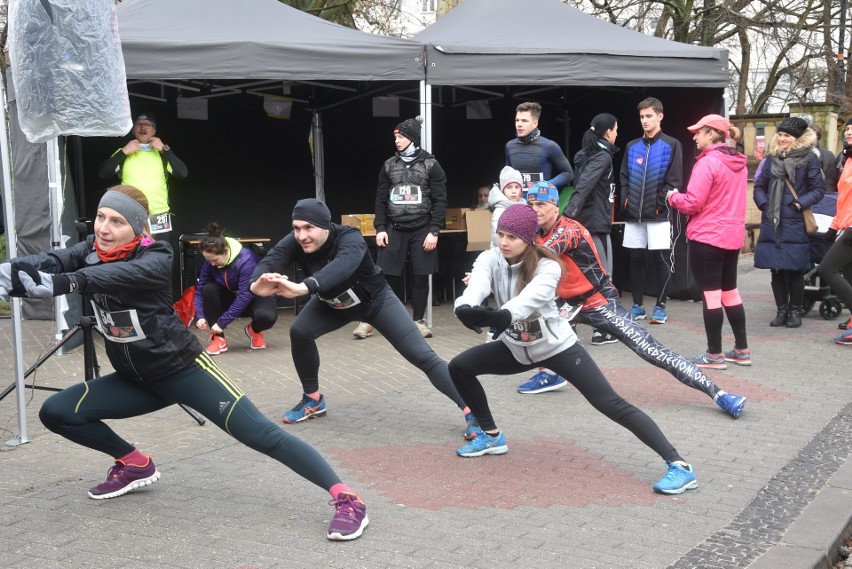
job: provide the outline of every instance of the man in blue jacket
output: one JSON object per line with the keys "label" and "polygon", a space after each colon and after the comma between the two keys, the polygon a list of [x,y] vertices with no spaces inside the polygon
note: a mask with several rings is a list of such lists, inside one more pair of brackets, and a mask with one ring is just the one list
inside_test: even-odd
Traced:
{"label": "man in blue jacket", "polygon": [[626,223],[623,242],[623,246],[629,250],[630,264],[629,286],[633,296],[633,305],[629,311],[636,321],[647,317],[643,305],[647,251],[651,252],[655,269],[656,288],[659,292],[651,318],[651,324],[664,324],[667,318],[665,300],[672,269],[670,264],[672,241],[668,207],[664,201],[668,190],[681,188],[683,182],[682,161],[682,147],[679,141],[663,133],[660,125],[663,118],[663,105],[657,98],[649,97],[637,105],[644,136],[633,140],[626,147],[620,175],[620,193],[621,209]]}

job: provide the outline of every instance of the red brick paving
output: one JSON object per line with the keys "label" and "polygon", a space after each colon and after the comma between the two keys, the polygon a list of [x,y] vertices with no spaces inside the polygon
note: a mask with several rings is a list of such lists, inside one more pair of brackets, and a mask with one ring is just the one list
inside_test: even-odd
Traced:
{"label": "red brick paving", "polygon": [[[656,480],[641,480],[571,441],[557,438],[538,437],[531,440],[508,438],[509,453],[498,456],[489,455],[475,458],[462,458],[455,455],[456,444],[436,445],[365,447],[350,449],[331,449],[327,451],[341,461],[348,470],[358,478],[370,482],[373,489],[398,504],[430,510],[452,507],[466,509],[485,507],[510,509],[521,506],[540,508],[556,505],[579,507],[594,505],[617,507],[624,504],[649,505],[664,497],[653,493],[651,486]],[[536,479],[534,486],[523,481]],[[417,485],[417,479],[425,481]]]}

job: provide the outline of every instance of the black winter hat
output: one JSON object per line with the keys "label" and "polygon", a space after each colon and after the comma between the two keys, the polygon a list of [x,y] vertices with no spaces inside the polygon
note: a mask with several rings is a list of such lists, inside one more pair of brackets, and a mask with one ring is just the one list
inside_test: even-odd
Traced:
{"label": "black winter hat", "polygon": [[851,117],[847,119],[845,123],[844,128],[850,125],[852,125],[852,117]]}
{"label": "black winter hat", "polygon": [[313,198],[308,198],[297,201],[292,213],[292,219],[295,220],[307,221],[313,225],[322,229],[329,229],[331,222],[331,213],[327,206],[322,202]]}
{"label": "black winter hat", "polygon": [[801,137],[809,125],[805,120],[799,117],[788,117],[778,124],[777,131],[786,133],[796,138]]}
{"label": "black winter hat", "polygon": [[419,116],[412,119],[407,119],[396,126],[394,133],[398,133],[402,135],[413,142],[416,146],[420,147],[421,133],[421,124],[422,120]]}

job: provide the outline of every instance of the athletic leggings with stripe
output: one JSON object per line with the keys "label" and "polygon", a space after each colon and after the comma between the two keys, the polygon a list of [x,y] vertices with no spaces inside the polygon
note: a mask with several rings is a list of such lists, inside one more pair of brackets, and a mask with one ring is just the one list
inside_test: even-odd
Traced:
{"label": "athletic leggings with stripe", "polygon": [[667,462],[683,460],[653,420],[639,409],[626,401],[614,390],[586,350],[576,343],[553,357],[530,364],[524,364],[517,361],[502,340],[474,346],[452,359],[449,365],[450,374],[457,389],[470,408],[483,430],[493,430],[497,428],[490,409],[484,389],[477,375],[506,375],[520,373],[540,366],[549,368],[569,381],[592,406],[607,417],[626,428]]}
{"label": "athletic leggings with stripe", "polygon": [[113,431],[103,420],[128,418],[147,414],[177,403],[191,407],[240,442],[280,462],[302,477],[326,490],[341,481],[331,467],[313,447],[285,431],[265,417],[232,381],[218,368],[209,355],[202,353],[195,361],[179,371],[156,382],[143,383],[126,379],[113,373],[72,386],[48,398],[40,409],[40,419],[47,428],[75,443],[109,455],[116,459],[133,451],[135,447]]}
{"label": "athletic leggings with stripe", "polygon": [[581,310],[575,318],[574,322],[587,324],[601,332],[611,334],[645,361],[668,372],[684,385],[700,391],[714,399],[720,389],[702,370],[678,353],[673,351],[653,338],[646,329],[639,324],[619,302],[618,293],[611,285],[607,285],[601,292],[607,299],[607,303],[597,307]]}
{"label": "athletic leggings with stripe", "polygon": [[690,266],[696,284],[702,292],[704,321],[707,340],[707,352],[711,354],[722,354],[722,328],[726,314],[734,335],[736,349],[743,350],[748,348],[746,329],[746,318],[742,301],[737,286],[737,266],[739,251],[722,249],[711,245],[695,241],[689,241]]}

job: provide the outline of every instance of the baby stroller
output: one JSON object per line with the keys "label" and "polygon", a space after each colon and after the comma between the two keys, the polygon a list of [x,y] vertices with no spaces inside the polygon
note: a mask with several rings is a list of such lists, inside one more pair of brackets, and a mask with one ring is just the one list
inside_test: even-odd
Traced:
{"label": "baby stroller", "polygon": [[816,303],[820,301],[819,313],[825,320],[833,320],[840,316],[842,309],[842,305],[831,289],[818,274],[818,265],[831,246],[825,242],[824,237],[831,221],[835,215],[838,193],[828,193],[812,210],[819,226],[818,232],[810,236],[810,254],[813,268],[805,274],[805,286],[802,305],[802,316],[806,315],[812,310]]}

